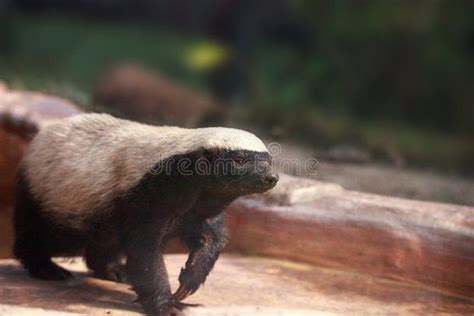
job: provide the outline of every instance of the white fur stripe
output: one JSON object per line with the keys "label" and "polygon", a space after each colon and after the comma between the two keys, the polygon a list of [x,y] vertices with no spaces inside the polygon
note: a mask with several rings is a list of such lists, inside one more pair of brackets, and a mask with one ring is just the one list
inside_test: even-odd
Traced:
{"label": "white fur stripe", "polygon": [[100,210],[107,209],[114,197],[134,187],[149,170],[152,163],[177,154],[183,154],[202,148],[224,148],[234,150],[248,150],[266,153],[266,148],[262,141],[253,134],[238,129],[220,128],[187,129],[176,127],[157,127],[119,119],[105,114],[83,114],[55,122],[41,129],[31,144],[22,163],[31,186],[33,195],[40,201],[44,209],[52,215],[72,220],[71,225],[80,226],[81,218],[86,218]]}

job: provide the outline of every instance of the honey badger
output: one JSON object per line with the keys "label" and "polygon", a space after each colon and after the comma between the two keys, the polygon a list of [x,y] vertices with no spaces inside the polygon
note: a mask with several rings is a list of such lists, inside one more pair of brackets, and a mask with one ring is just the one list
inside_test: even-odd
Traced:
{"label": "honey badger", "polygon": [[[183,306],[182,300],[196,291],[212,269],[226,241],[227,236],[223,211],[227,205],[239,196],[267,191],[276,185],[278,177],[273,168],[271,157],[262,141],[253,134],[238,129],[222,128],[187,129],[176,127],[157,127],[120,119],[104,114],[82,114],[54,122],[42,128],[33,140],[19,166],[14,220],[15,234],[14,254],[33,277],[51,280],[62,280],[72,277],[71,273],[52,262],[51,257],[83,255],[88,268],[99,278],[130,282],[146,313],[152,315],[167,315]],[[180,288],[172,295],[163,260],[163,252],[167,241],[174,237],[179,237],[190,250],[189,257],[179,276]]]}

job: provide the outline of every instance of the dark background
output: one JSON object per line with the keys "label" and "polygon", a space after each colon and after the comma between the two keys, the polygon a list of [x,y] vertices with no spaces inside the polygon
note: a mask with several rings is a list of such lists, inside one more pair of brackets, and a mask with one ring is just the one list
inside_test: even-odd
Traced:
{"label": "dark background", "polygon": [[40,90],[65,96],[86,107],[90,103],[97,80],[106,69],[121,61],[133,62],[163,73],[185,84],[214,96],[235,111],[234,119],[242,124],[256,124],[273,138],[298,142],[305,146],[324,150],[342,142],[367,151],[377,160],[392,164],[394,156],[399,157],[406,166],[457,174],[464,177],[474,175],[474,1],[465,0],[389,1],[367,0],[296,1],[230,0],[187,1],[183,0],[78,0],[0,0],[0,78],[14,88]]}

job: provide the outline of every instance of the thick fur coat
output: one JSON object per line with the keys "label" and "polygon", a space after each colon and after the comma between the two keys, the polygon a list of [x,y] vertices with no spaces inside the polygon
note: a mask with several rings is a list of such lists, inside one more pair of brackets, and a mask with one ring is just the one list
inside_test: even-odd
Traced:
{"label": "thick fur coat", "polygon": [[[51,257],[81,255],[95,276],[110,280],[130,282],[146,313],[150,315],[168,316],[183,306],[182,300],[196,291],[206,280],[227,240],[224,212],[225,207],[239,196],[266,191],[276,184],[278,177],[272,167],[271,158],[261,140],[252,134],[241,130],[225,128],[186,129],[175,127],[156,127],[119,119],[103,114],[84,114],[48,124],[37,134],[20,165],[17,184],[14,217],[15,237],[14,254],[33,277],[51,280],[61,280],[72,277],[71,273],[52,262]],[[181,239],[190,251],[189,257],[179,276],[180,288],[172,295],[162,255],[167,243],[173,237]],[[206,172],[197,172],[202,161],[209,167]],[[186,162],[186,173],[179,168],[182,161]],[[167,172],[157,172],[166,163]]]}
{"label": "thick fur coat", "polygon": [[232,150],[249,150],[259,152],[267,152],[262,141],[252,134],[241,130],[226,128],[211,128],[189,129],[174,127],[157,127],[119,119],[106,114],[85,114],[62,120],[49,125],[40,131],[33,141],[22,163],[33,194],[43,206],[44,210],[54,217],[62,217],[76,228],[80,228],[84,219],[98,212],[106,211],[114,199],[138,184],[141,179],[160,161],[170,157],[193,152],[201,148],[220,148]]}

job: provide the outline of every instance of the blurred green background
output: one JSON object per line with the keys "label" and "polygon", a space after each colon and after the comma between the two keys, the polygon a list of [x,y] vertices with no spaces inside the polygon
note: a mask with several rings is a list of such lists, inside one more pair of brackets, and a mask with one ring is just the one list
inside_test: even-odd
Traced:
{"label": "blurred green background", "polygon": [[131,61],[162,72],[183,83],[209,93],[237,110],[235,119],[244,124],[257,124],[273,138],[295,141],[314,148],[329,148],[335,144],[348,143],[370,151],[374,156],[383,161],[394,152],[410,166],[435,169],[464,175],[474,176],[474,1],[425,0],[409,1],[350,0],[314,1],[310,0],[266,1],[231,0],[179,1],[126,0],[110,1],[13,0],[1,2],[0,45],[0,78],[15,88],[40,90],[65,96],[86,107],[90,103],[97,80],[110,67],[120,61]]}

